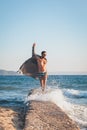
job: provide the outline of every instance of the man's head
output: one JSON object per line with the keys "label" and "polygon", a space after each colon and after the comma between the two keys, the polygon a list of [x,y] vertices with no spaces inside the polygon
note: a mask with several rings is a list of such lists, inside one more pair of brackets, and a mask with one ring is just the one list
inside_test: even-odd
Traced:
{"label": "man's head", "polygon": [[41,54],[42,57],[46,57],[46,51],[42,51]]}

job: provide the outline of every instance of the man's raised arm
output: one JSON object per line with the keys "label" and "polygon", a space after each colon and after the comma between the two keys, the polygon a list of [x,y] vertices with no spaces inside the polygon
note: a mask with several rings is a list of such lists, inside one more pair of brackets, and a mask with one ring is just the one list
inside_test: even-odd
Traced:
{"label": "man's raised arm", "polygon": [[32,47],[32,56],[33,56],[37,55],[35,53],[35,48],[36,44],[34,43]]}

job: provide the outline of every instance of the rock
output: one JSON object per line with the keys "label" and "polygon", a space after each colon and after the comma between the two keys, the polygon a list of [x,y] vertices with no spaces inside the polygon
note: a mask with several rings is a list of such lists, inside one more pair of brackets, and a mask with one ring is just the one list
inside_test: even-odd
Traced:
{"label": "rock", "polygon": [[22,114],[21,114],[23,110],[19,108],[15,107],[17,108],[0,107],[0,130],[23,130],[24,124],[24,120],[23,119],[24,115]]}
{"label": "rock", "polygon": [[80,130],[80,129],[76,123],[65,114],[66,113],[62,111],[59,107],[54,104],[50,102],[38,101],[30,101],[29,105],[27,109],[25,120],[25,125],[24,130]]}

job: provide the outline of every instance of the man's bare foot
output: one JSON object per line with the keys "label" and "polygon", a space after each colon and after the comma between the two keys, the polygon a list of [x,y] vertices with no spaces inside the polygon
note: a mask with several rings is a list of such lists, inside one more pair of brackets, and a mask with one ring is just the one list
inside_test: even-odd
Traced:
{"label": "man's bare foot", "polygon": [[42,87],[42,92],[46,91],[44,90],[46,89]]}

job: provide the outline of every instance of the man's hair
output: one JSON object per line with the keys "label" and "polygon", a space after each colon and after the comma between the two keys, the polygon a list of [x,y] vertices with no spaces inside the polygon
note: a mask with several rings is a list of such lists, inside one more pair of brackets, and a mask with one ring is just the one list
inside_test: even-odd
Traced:
{"label": "man's hair", "polygon": [[47,53],[46,52],[46,51],[42,51],[41,54]]}

